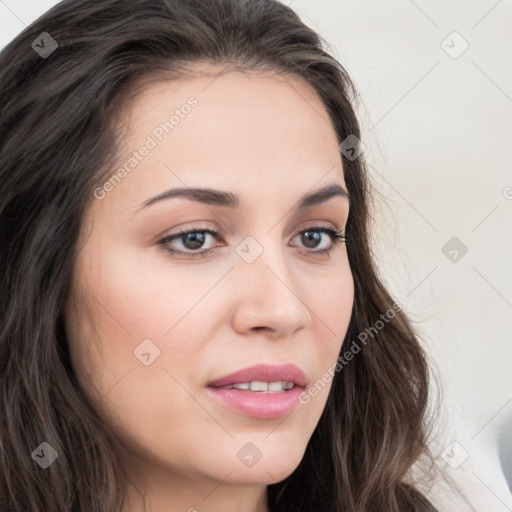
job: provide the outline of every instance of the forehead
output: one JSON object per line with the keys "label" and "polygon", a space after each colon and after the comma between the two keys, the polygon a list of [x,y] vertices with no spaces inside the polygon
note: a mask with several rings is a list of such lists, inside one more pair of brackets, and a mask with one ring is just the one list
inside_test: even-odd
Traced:
{"label": "forehead", "polygon": [[[284,148],[288,145],[298,145],[310,141],[305,149],[314,146],[322,150],[332,150],[332,143],[337,138],[330,119],[320,98],[312,86],[301,77],[253,70],[244,72],[234,71],[222,74],[222,69],[214,66],[199,69],[197,65],[189,77],[170,81],[154,81],[144,85],[130,106],[118,114],[130,131],[123,144],[123,149],[131,151],[144,136],[152,134],[171,120],[173,126],[163,134],[162,146],[179,151],[182,141],[206,148],[211,145],[220,148],[232,146],[230,142],[252,139],[252,144],[245,148],[256,147],[261,154],[261,144],[270,149]],[[186,104],[192,100],[197,105],[191,109]]]}
{"label": "forehead", "polygon": [[[174,186],[206,187],[230,189],[244,197],[246,192],[265,195],[272,189],[298,197],[324,178],[331,182],[336,178],[339,183],[344,185],[343,172],[336,134],[323,104],[311,85],[299,77],[283,76],[253,71],[219,74],[222,68],[214,68],[185,79],[153,82],[145,85],[128,108],[119,113],[119,119],[129,129],[121,144],[117,166],[112,172],[123,166],[129,172],[107,197],[110,202],[120,198],[132,212],[145,199]],[[152,148],[141,157],[133,155],[145,146]],[[126,166],[129,161],[135,164]]]}

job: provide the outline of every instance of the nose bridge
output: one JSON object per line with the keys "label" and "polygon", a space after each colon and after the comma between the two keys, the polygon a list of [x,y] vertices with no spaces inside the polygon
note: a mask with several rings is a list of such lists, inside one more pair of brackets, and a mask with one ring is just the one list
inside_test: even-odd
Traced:
{"label": "nose bridge", "polygon": [[236,284],[238,291],[236,295],[239,299],[236,317],[242,329],[268,327],[283,334],[292,332],[308,324],[311,320],[310,313],[297,287],[297,283],[290,268],[288,259],[283,241],[276,234],[257,235],[259,240],[251,236],[247,236],[236,248],[235,268]]}
{"label": "nose bridge", "polygon": [[[284,243],[278,236],[276,231],[270,234],[261,232],[257,234],[257,239],[253,235],[249,235],[236,246],[236,253],[240,261],[236,261],[236,266],[246,279],[254,285],[263,284],[272,288],[276,287],[279,281],[279,287],[285,287],[285,284],[293,289],[295,285],[290,271],[285,248]],[[281,277],[280,281],[277,276]]]}

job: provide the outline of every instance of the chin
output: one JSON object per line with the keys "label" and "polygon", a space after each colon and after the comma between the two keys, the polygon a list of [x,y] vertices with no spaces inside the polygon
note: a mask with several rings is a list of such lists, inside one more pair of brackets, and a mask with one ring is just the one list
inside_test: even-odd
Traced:
{"label": "chin", "polygon": [[284,453],[272,454],[266,457],[263,457],[252,466],[246,467],[242,464],[232,473],[229,479],[231,483],[255,485],[269,485],[277,483],[285,479],[292,474],[301,462],[303,454],[290,449],[290,452]]}

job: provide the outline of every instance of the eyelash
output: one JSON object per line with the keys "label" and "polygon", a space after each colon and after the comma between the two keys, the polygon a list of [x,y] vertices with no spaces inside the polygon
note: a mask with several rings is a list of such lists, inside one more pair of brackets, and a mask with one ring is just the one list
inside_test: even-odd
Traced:
{"label": "eyelash", "polygon": [[[216,247],[201,251],[189,252],[178,251],[173,249],[169,249],[167,244],[172,241],[180,238],[191,233],[207,233],[215,237],[219,236],[217,231],[192,226],[191,228],[163,238],[157,243],[166,251],[174,255],[185,256],[192,258],[198,258],[205,257],[211,253]],[[347,236],[343,229],[336,230],[326,226],[314,226],[300,231],[295,234],[293,238],[306,232],[319,232],[327,234],[330,238],[333,244],[329,248],[320,250],[309,250],[301,251],[309,254],[322,255],[328,256],[340,243],[347,243]]]}

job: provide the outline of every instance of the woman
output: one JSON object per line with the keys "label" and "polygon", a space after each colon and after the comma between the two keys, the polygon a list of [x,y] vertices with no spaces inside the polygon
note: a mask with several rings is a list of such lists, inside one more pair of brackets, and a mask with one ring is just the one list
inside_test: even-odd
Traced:
{"label": "woman", "polygon": [[415,483],[411,471],[429,457],[427,442],[428,367],[417,337],[402,307],[390,296],[377,273],[369,243],[370,191],[354,105],[357,95],[345,69],[324,50],[321,38],[299,20],[291,9],[275,1],[200,0],[65,0],[41,16],[1,52],[1,127],[0,213],[2,281],[0,351],[1,373],[1,504],[5,511],[263,511],[434,511],[425,495],[426,477]]}

